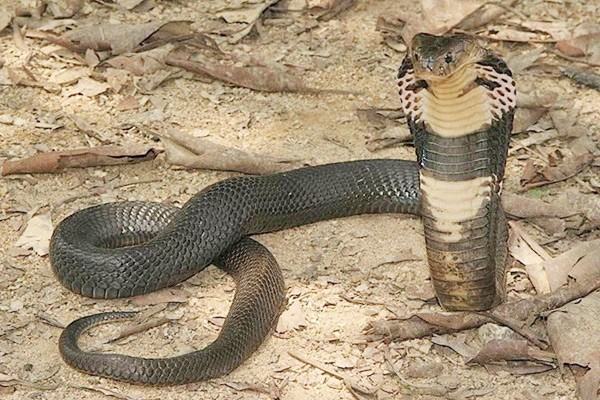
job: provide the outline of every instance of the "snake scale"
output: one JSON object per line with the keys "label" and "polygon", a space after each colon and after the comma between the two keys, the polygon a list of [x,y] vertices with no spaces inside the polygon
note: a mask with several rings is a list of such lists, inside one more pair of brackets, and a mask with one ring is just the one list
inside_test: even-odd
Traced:
{"label": "snake scale", "polygon": [[242,176],[216,183],[196,194],[180,209],[149,202],[125,202],[104,204],[79,211],[64,219],[54,231],[50,245],[50,259],[53,270],[60,282],[72,291],[88,297],[109,299],[143,294],[181,282],[213,263],[231,275],[236,283],[236,294],[218,338],[204,349],[175,357],[154,359],[115,354],[84,352],[78,345],[78,338],[84,331],[102,323],[130,318],[136,313],[114,312],[86,316],[73,322],[63,331],[59,341],[60,354],[68,365],[87,373],[134,383],[163,385],[188,383],[221,376],[233,370],[255,351],[270,333],[285,303],[284,286],[279,267],[267,249],[247,236],[253,234],[274,231],[328,219],[367,213],[407,213],[420,215],[423,222],[430,273],[440,305],[449,310],[484,310],[503,300],[507,233],[506,223],[499,197],[515,105],[516,91],[511,72],[503,61],[472,38],[462,35],[436,36],[418,33],[413,39],[398,75],[402,108],[415,141],[417,162],[402,160],[363,160],[309,167],[267,176]]}

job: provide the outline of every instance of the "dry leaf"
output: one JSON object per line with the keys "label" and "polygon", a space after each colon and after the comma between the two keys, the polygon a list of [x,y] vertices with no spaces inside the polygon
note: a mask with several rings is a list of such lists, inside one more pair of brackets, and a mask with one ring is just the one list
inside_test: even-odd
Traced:
{"label": "dry leaf", "polygon": [[464,30],[472,30],[488,24],[507,12],[507,9],[516,4],[518,0],[502,0],[501,3],[506,7],[502,7],[494,4],[494,2],[485,2],[483,7],[480,8],[465,18],[458,26],[459,27]]}
{"label": "dry leaf", "polygon": [[49,82],[61,85],[68,85],[72,84],[76,82],[81,78],[90,76],[91,72],[89,68],[81,67],[76,67],[72,68],[67,68],[56,71],[49,77]]}
{"label": "dry leaf", "polygon": [[174,129],[170,129],[168,134],[161,137],[165,147],[167,162],[187,168],[192,168],[242,172],[249,174],[268,174],[290,169],[298,165],[293,160],[277,159],[261,155],[255,155],[233,148],[224,146],[210,141],[206,139],[189,135]]}
{"label": "dry leaf", "polygon": [[583,279],[600,270],[600,239],[581,243],[570,250],[554,258],[537,263],[527,265],[528,273],[530,269],[537,271],[535,273],[543,273],[548,284],[548,287],[538,287],[533,279],[532,280],[538,293],[548,293],[556,290],[568,282],[569,277],[579,280]]}
{"label": "dry leaf", "polygon": [[83,95],[87,97],[93,97],[106,91],[111,87],[105,83],[99,82],[86,76],[84,76],[78,80],[77,84],[65,89],[64,93],[67,97],[79,94]]}
{"label": "dry leaf", "polygon": [[538,199],[505,192],[502,196],[502,202],[504,210],[510,215],[515,217],[522,218],[547,217],[556,217],[563,218],[577,214],[577,211],[572,208],[554,203],[548,203]]}
{"label": "dry leaf", "polygon": [[594,160],[594,156],[590,153],[582,154],[574,155],[564,158],[557,166],[544,166],[546,167],[533,166],[533,169],[525,169],[520,182],[524,190],[566,180],[576,175],[585,169]]}
{"label": "dry leaf", "polygon": [[283,333],[301,328],[307,325],[305,314],[299,301],[295,301],[282,313],[278,321],[276,329],[277,333]]}
{"label": "dry leaf", "polygon": [[547,327],[550,340],[561,364],[567,364],[574,368],[579,367],[583,368],[585,373],[580,377],[576,375],[579,392],[582,400],[597,400],[600,387],[600,334],[600,292],[596,292],[577,302],[569,303],[549,315],[547,319]]}
{"label": "dry leaf", "polygon": [[419,32],[423,32],[440,35],[447,32],[459,24],[469,16],[482,7],[485,1],[477,0],[463,0],[459,2],[451,0],[421,0],[421,11],[420,15],[406,16],[406,24],[403,28],[401,34],[406,44],[410,44],[413,36]]}
{"label": "dry leaf", "polygon": [[13,15],[6,8],[2,7],[0,7],[0,31],[4,30],[11,23]]}
{"label": "dry leaf", "polygon": [[40,256],[44,256],[48,254],[49,248],[49,244],[53,229],[51,218],[49,213],[34,216],[28,222],[25,230],[16,242],[15,245],[26,249],[31,249],[36,252]]}
{"label": "dry leaf", "polygon": [[450,348],[468,360],[472,359],[477,355],[477,350],[470,346],[465,343],[466,336],[463,334],[459,334],[455,335],[450,335],[436,336],[431,339],[433,343]]}
{"label": "dry leaf", "polygon": [[534,64],[538,60],[541,58],[545,50],[545,47],[539,47],[532,50],[527,51],[523,52],[510,54],[506,57],[506,61],[513,74],[519,74]]}
{"label": "dry leaf", "polygon": [[278,2],[280,0],[268,0],[261,2],[245,2],[238,8],[228,9],[218,12],[216,16],[224,19],[228,23],[241,23],[254,24],[260,17],[265,10],[272,5]]}
{"label": "dry leaf", "polygon": [[522,31],[515,29],[503,27],[489,27],[487,35],[491,38],[495,40],[514,42],[518,42],[529,43],[540,38],[536,33]]}
{"label": "dry leaf", "polygon": [[190,293],[184,289],[180,288],[168,288],[147,294],[134,297],[130,300],[132,304],[139,306],[143,306],[167,303],[183,303],[187,302],[190,296]]}
{"label": "dry leaf", "polygon": [[319,8],[325,10],[317,16],[317,19],[321,21],[328,21],[334,18],[341,13],[349,9],[356,4],[356,0],[323,0],[311,1],[309,0],[309,8],[314,11],[315,8]]}
{"label": "dry leaf", "polygon": [[135,75],[140,76],[153,73],[168,68],[165,64],[165,60],[169,53],[173,50],[174,46],[170,44],[165,45],[151,50],[133,54],[125,54],[117,56],[105,61],[105,63],[115,68],[128,71]]}
{"label": "dry leaf", "polygon": [[154,159],[160,153],[157,149],[141,145],[132,145],[127,147],[113,146],[103,146],[71,150],[40,153],[25,159],[10,161],[5,161],[2,165],[2,175],[34,173],[53,173],[69,167],[84,167],[135,163]]}
{"label": "dry leaf", "polygon": [[577,57],[587,56],[591,62],[600,62],[600,25],[592,23],[579,25],[574,31],[572,38],[559,41],[556,45],[557,50],[568,56]]}
{"label": "dry leaf", "polygon": [[90,49],[97,51],[111,51],[112,55],[117,55],[133,51],[143,43],[146,44],[155,40],[159,40],[163,41],[180,36],[192,34],[189,21],[177,21],[163,22],[157,21],[143,24],[105,24],[95,25],[78,28],[68,32],[61,39],[64,41],[58,43],[80,52]]}
{"label": "dry leaf", "polygon": [[537,31],[546,33],[551,36],[555,40],[561,40],[568,39],[571,35],[570,29],[568,23],[564,21],[522,21],[520,24],[521,26],[533,31]]}
{"label": "dry leaf", "polygon": [[179,67],[197,74],[207,75],[215,79],[235,85],[260,91],[275,92],[290,92],[313,93],[319,92],[319,90],[308,87],[300,76],[284,69],[274,68],[256,65],[242,66],[228,65],[206,59],[192,61],[172,56],[166,58],[166,64]]}
{"label": "dry leaf", "polygon": [[517,339],[492,339],[485,344],[473,358],[467,360],[467,363],[472,362],[482,364],[488,364],[492,362],[501,361],[531,360],[535,361],[552,362],[553,358],[552,353],[539,350],[530,346],[527,340]]}

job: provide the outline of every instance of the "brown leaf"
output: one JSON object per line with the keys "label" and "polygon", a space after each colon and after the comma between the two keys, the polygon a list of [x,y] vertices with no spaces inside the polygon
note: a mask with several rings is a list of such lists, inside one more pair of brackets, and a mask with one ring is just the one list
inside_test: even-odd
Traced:
{"label": "brown leaf", "polygon": [[189,21],[178,21],[162,22],[158,21],[141,24],[104,24],[88,26],[75,29],[66,33],[61,39],[68,43],[62,43],[64,46],[70,44],[72,49],[81,52],[90,49],[98,51],[110,51],[115,55],[131,52],[143,43],[146,44],[155,40],[165,40],[165,36],[172,38],[192,33]]}
{"label": "brown leaf", "polygon": [[318,8],[325,10],[317,16],[317,19],[321,21],[328,21],[334,18],[341,13],[349,9],[355,5],[356,1],[357,0],[308,0],[309,4],[309,8],[313,9]]}
{"label": "brown leaf", "polygon": [[580,301],[567,304],[549,315],[547,321],[548,333],[553,347],[561,364],[567,364],[573,367],[583,367],[587,369],[584,375],[577,378],[579,393],[583,400],[597,400],[600,387],[600,335],[597,334],[600,330],[600,291],[587,296]]}
{"label": "brown leaf", "polygon": [[49,79],[49,82],[61,85],[68,85],[72,84],[76,82],[81,78],[90,76],[91,72],[89,68],[81,67],[76,67],[74,68],[68,68],[59,70],[53,73]]}
{"label": "brown leaf", "polygon": [[[459,27],[464,30],[472,30],[490,23],[507,12],[507,9],[489,2],[485,2],[483,7],[480,8],[465,18],[458,26]],[[513,6],[518,0],[504,0],[500,3],[507,7]]]}
{"label": "brown leaf", "polygon": [[196,137],[173,129],[161,138],[165,146],[167,161],[172,164],[190,168],[230,171],[236,171],[251,174],[266,174],[283,171],[297,165],[293,160],[277,159],[271,157],[255,155],[233,148],[224,146],[210,141],[204,138]]}
{"label": "brown leaf", "polygon": [[99,147],[41,153],[25,159],[9,161],[5,161],[2,165],[2,175],[34,173],[53,173],[62,170],[63,168],[126,164],[152,160],[158,155],[159,150],[147,146],[139,145],[131,145],[126,147],[116,146],[99,146]]}
{"label": "brown leaf", "polygon": [[29,221],[25,229],[19,238],[14,244],[25,249],[31,249],[36,252],[39,256],[44,256],[48,254],[49,248],[49,244],[53,229],[51,218],[49,213],[33,216]]}
{"label": "brown leaf", "polygon": [[179,67],[197,74],[207,75],[215,79],[235,85],[260,91],[273,92],[290,92],[313,93],[318,92],[319,90],[308,87],[300,76],[283,69],[277,69],[264,66],[255,65],[243,66],[228,65],[211,61],[207,59],[199,61],[192,61],[172,56],[166,58],[166,64]]}
{"label": "brown leaf", "polygon": [[518,53],[513,53],[506,57],[506,61],[513,74],[519,74],[523,71],[535,64],[542,56],[545,50],[545,47],[539,47],[532,50],[527,51]]}
{"label": "brown leaf", "polygon": [[307,323],[305,314],[299,301],[295,301],[282,313],[278,321],[276,329],[277,333],[283,333],[300,328],[305,327]]}
{"label": "brown leaf", "polygon": [[564,21],[522,21],[520,25],[528,29],[533,31],[537,31],[546,33],[551,36],[555,40],[561,40],[568,39],[571,35],[570,29],[568,23]]}
{"label": "brown leaf", "polygon": [[13,16],[6,8],[2,7],[0,7],[0,31],[4,30],[11,23]]}
{"label": "brown leaf", "polygon": [[485,1],[477,0],[465,0],[458,2],[450,0],[421,0],[421,11],[420,15],[406,15],[406,24],[403,28],[401,33],[405,43],[410,44],[412,38],[416,33],[423,32],[434,34],[444,34],[459,24],[469,16],[482,7]]}
{"label": "brown leaf", "polygon": [[529,170],[527,176],[524,174],[521,180],[522,189],[528,189],[566,180],[576,175],[585,169],[594,160],[594,156],[590,153],[586,153],[579,155],[574,155],[564,158],[558,165],[554,166],[549,165],[544,167],[536,166],[533,167],[533,171]]}
{"label": "brown leaf", "polygon": [[549,285],[547,289],[542,287],[538,288],[532,279],[538,293],[548,293],[556,290],[568,282],[569,277],[579,280],[584,279],[600,269],[600,239],[581,243],[570,250],[554,258],[537,263],[527,265],[528,269],[534,269],[544,274]]}
{"label": "brown leaf", "polygon": [[520,218],[549,217],[559,217],[561,218],[571,216],[578,212],[564,205],[559,205],[555,203],[548,203],[538,199],[510,193],[504,192],[502,196],[502,202],[504,209],[509,215]]}
{"label": "brown leaf", "polygon": [[180,288],[167,288],[158,291],[147,294],[134,297],[130,300],[133,305],[140,306],[153,305],[157,304],[170,303],[183,303],[187,302],[190,296],[190,293],[184,289]]}
{"label": "brown leaf", "polygon": [[125,54],[117,56],[105,61],[105,63],[115,68],[128,71],[135,75],[140,76],[153,73],[167,68],[165,62],[167,55],[173,50],[174,46],[170,44],[165,45],[151,50],[133,54]]}
{"label": "brown leaf", "polygon": [[600,24],[589,23],[578,26],[573,33],[573,37],[569,39],[559,41],[556,45],[557,50],[568,56],[577,57],[587,56],[591,62],[600,62]]}
{"label": "brown leaf", "polygon": [[553,354],[530,347],[527,340],[515,339],[492,339],[485,344],[473,358],[467,360],[467,363],[472,362],[482,364],[488,364],[496,361],[529,360],[549,362],[553,360]]}
{"label": "brown leaf", "polygon": [[107,83],[100,82],[85,76],[78,80],[77,84],[64,90],[64,94],[67,96],[72,96],[78,94],[83,95],[87,97],[93,97],[103,93],[111,87]]}
{"label": "brown leaf", "polygon": [[464,357],[466,359],[470,359],[474,358],[478,351],[465,343],[466,336],[463,334],[459,334],[457,335],[448,335],[436,336],[431,339],[432,342],[439,345],[449,347],[457,353]]}

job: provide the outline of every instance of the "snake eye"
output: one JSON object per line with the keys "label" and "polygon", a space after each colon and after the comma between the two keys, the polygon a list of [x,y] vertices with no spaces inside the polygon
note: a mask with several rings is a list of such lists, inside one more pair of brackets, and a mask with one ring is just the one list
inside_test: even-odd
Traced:
{"label": "snake eye", "polygon": [[446,54],[444,59],[445,63],[449,64],[453,61],[453,57],[451,53],[448,53]]}

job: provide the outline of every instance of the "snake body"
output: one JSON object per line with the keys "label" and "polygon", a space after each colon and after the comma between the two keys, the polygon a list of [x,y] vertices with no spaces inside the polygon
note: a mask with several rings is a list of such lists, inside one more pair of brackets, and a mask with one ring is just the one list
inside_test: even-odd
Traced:
{"label": "snake body", "polygon": [[128,202],[104,204],[79,211],[63,220],[56,228],[50,243],[50,260],[54,273],[62,284],[74,292],[90,297],[106,299],[139,295],[181,282],[213,263],[232,275],[237,288],[228,316],[217,339],[204,349],[177,357],[153,359],[114,354],[89,353],[80,349],[76,341],[81,333],[98,324],[132,317],[132,313],[104,313],[77,319],[63,331],[59,343],[60,353],[68,364],[84,372],[135,383],[154,384],[181,384],[220,376],[236,368],[263,342],[276,322],[284,303],[284,288],[280,270],[268,250],[245,236],[283,229],[328,219],[367,213],[405,213],[422,215],[430,270],[440,304],[450,310],[485,310],[502,299],[504,288],[504,267],[506,255],[506,225],[499,198],[514,107],[514,87],[510,72],[502,60],[465,36],[442,37],[418,34],[399,70],[401,103],[415,138],[417,162],[402,160],[365,160],[310,167],[267,176],[234,178],[217,183],[196,194],[180,209],[144,202]]}

